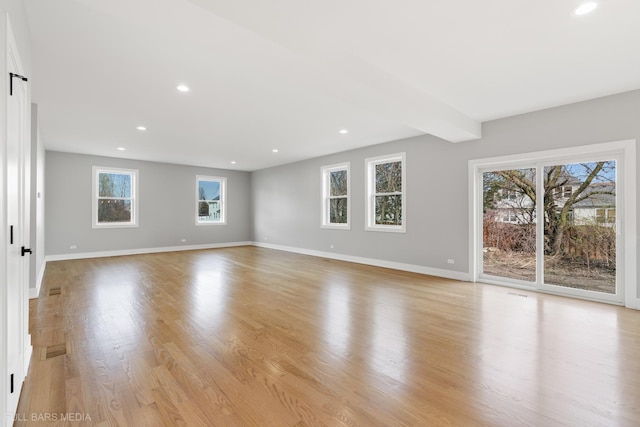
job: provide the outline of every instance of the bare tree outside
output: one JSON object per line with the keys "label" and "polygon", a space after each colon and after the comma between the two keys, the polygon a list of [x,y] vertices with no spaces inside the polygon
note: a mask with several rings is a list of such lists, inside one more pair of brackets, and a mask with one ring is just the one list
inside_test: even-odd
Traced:
{"label": "bare tree outside", "polygon": [[[535,193],[536,171],[532,169],[511,170],[483,173],[483,273],[492,275],[531,282],[536,282],[536,212]],[[533,191],[523,191],[517,183],[524,180],[534,184]]]}
{"label": "bare tree outside", "polygon": [[330,188],[329,201],[329,222],[333,224],[346,224],[348,220],[347,210],[348,208],[348,172],[345,168],[341,170],[337,170],[329,172],[329,184]]}
{"label": "bare tree outside", "polygon": [[99,173],[98,192],[98,223],[106,223],[131,222],[131,194],[132,178],[130,174],[110,173]]}
{"label": "bare tree outside", "polygon": [[402,225],[402,161],[377,164],[375,166],[375,223],[387,225]]}
{"label": "bare tree outside", "polygon": [[[615,292],[615,196],[616,165],[614,161],[567,164],[548,166],[543,169],[543,181],[544,277],[545,283],[609,293]],[[535,169],[514,169],[483,174],[484,194],[483,204],[484,248],[484,273],[535,282],[535,223],[539,220],[535,210],[537,199]]]}
{"label": "bare tree outside", "polygon": [[198,200],[199,200],[198,205],[198,215],[201,217],[206,217],[210,215],[210,212],[209,205],[206,201],[206,192],[204,188],[200,185],[199,184],[198,191],[199,195]]}
{"label": "bare tree outside", "polygon": [[545,283],[608,293],[615,293],[616,279],[616,166],[615,161],[602,161],[598,162],[566,164],[544,167],[545,192],[544,197],[545,214],[544,269]]}

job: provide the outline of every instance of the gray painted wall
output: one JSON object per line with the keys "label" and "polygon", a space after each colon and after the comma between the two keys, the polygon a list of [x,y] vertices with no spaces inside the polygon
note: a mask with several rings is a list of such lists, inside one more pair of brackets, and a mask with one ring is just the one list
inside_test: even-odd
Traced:
{"label": "gray painted wall", "polygon": [[[252,199],[255,207],[254,238],[259,242],[416,265],[467,273],[469,262],[468,160],[629,139],[640,140],[640,90],[626,93],[488,122],[483,125],[483,136],[480,140],[455,144],[449,143],[432,136],[421,136],[263,170],[252,173]],[[365,175],[365,158],[406,151],[407,234],[364,231]],[[321,229],[321,185],[320,166],[351,161],[351,192],[352,226],[350,231]],[[447,264],[447,259],[455,259],[455,265]]]}
{"label": "gray painted wall", "polygon": [[[234,171],[102,157],[47,151],[46,156],[46,255],[53,255],[114,251],[251,241],[251,232],[250,177],[248,172]],[[92,229],[92,166],[115,167],[139,170],[139,228]],[[195,225],[195,175],[227,176],[227,225]],[[69,247],[73,245],[78,247],[73,250]]]}

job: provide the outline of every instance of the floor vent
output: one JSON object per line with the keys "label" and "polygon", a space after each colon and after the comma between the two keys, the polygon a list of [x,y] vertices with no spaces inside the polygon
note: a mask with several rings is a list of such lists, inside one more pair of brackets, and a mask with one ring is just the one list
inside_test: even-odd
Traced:
{"label": "floor vent", "polygon": [[510,295],[516,296],[523,297],[527,298],[529,296],[525,294],[520,294],[513,292],[508,292],[509,296]]}
{"label": "floor vent", "polygon": [[60,295],[61,293],[61,288],[59,287],[55,288],[51,288],[49,291],[49,296],[56,295]]}

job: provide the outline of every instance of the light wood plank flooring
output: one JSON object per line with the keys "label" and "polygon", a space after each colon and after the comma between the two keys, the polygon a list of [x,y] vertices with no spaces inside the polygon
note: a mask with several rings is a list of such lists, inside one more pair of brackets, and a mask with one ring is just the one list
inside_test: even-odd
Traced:
{"label": "light wood plank flooring", "polygon": [[620,307],[484,285],[467,283],[253,247],[234,248],[54,262],[48,263],[40,298],[31,302],[31,330],[34,353],[18,410],[16,425],[175,426],[557,426],[640,426],[640,312]]}

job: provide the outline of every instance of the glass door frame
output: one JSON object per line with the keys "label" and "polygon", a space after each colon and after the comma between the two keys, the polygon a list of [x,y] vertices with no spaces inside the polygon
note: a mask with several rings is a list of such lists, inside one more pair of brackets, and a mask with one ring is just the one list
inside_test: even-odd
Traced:
{"label": "glass door frame", "polygon": [[[481,282],[616,304],[640,308],[640,302],[636,280],[637,275],[636,246],[636,178],[635,167],[636,159],[635,140],[621,141],[515,155],[473,160],[469,160],[470,248],[470,274],[472,282]],[[482,220],[483,192],[483,173],[509,169],[535,168],[537,192],[544,188],[544,174],[540,173],[546,166],[595,161],[601,160],[616,160],[616,294],[577,289],[544,283],[543,259],[544,255],[540,250],[544,244],[544,221],[536,221],[536,282],[530,282],[482,274],[483,256],[483,224]],[[544,197],[536,197],[536,214],[538,218],[544,218]]]}

